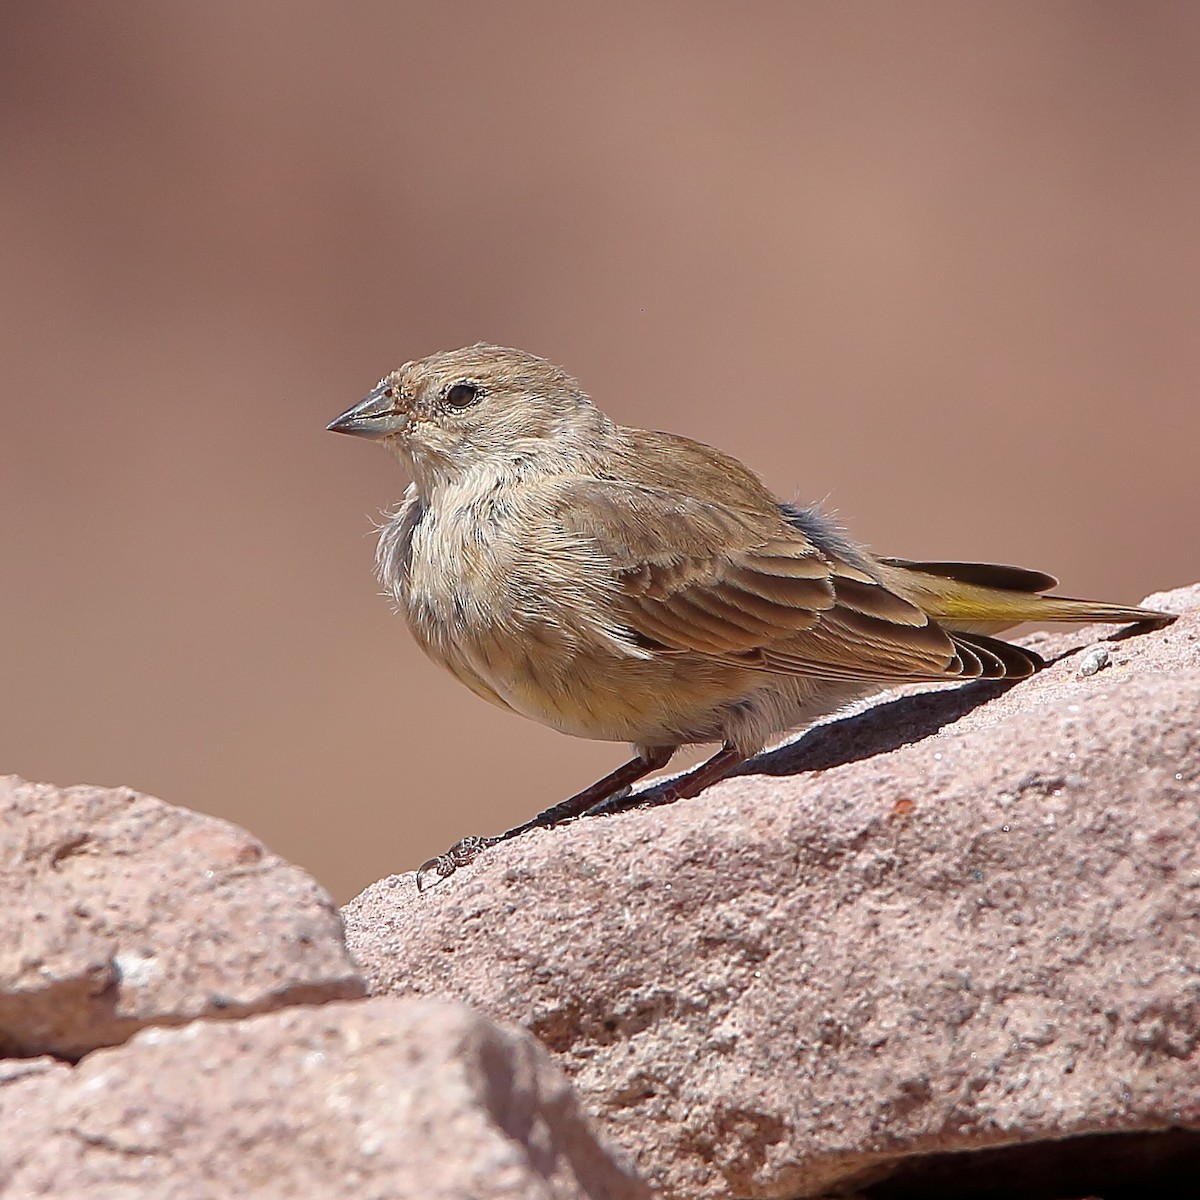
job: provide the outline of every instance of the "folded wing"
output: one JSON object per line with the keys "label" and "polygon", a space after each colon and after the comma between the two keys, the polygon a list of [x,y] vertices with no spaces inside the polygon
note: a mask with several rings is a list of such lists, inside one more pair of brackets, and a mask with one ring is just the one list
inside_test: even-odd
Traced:
{"label": "folded wing", "polygon": [[828,547],[820,548],[773,506],[720,504],[645,484],[580,477],[561,486],[559,517],[570,536],[587,539],[599,552],[617,582],[621,618],[639,644],[663,653],[700,654],[751,669],[843,681],[894,682],[1013,677],[1031,674],[1041,662],[1029,652],[980,635],[948,633],[918,606],[887,587],[859,562],[853,565]]}

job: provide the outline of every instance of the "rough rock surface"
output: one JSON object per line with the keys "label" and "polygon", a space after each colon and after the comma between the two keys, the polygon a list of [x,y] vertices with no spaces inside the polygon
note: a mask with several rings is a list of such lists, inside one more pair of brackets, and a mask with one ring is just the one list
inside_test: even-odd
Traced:
{"label": "rough rock surface", "polygon": [[992,684],[894,693],[757,761],[747,773],[679,805],[590,820],[502,845],[423,896],[409,874],[380,881],[345,909],[348,939],[376,994],[448,993],[533,1032],[554,1052],[602,1130],[666,1196],[794,1197],[872,1186],[920,1156],[1078,1137],[1079,1158],[1099,1162],[1084,1135],[1200,1128],[1200,586],[1152,597],[1149,603],[1187,613],[1174,627],[1125,639],[1099,628],[1031,639],[1045,656],[1064,655],[1040,676],[1007,690]]}
{"label": "rough rock surface", "polygon": [[340,919],[330,899],[308,875],[267,851],[258,840],[234,826],[125,789],[60,788],[1,777],[0,790],[0,1056],[51,1054],[74,1059],[97,1047],[120,1043],[144,1025],[178,1023],[202,1016],[235,1017],[290,1005],[362,995],[364,984],[345,951]]}
{"label": "rough rock surface", "polygon": [[74,1069],[29,1065],[23,1077],[0,1081],[0,1193],[8,1200],[37,1196],[71,1197],[75,1200],[214,1197],[305,1198],[361,1200],[634,1200],[648,1193],[614,1165],[589,1131],[560,1072],[529,1035],[500,1027],[453,1003],[383,999],[287,1010],[234,1022],[199,1021],[183,1029],[145,1029],[124,1046],[95,1052]]}

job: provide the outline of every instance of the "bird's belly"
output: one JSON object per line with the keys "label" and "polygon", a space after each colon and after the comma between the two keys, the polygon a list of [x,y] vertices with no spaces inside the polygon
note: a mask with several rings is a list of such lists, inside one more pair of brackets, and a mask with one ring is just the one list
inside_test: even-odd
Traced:
{"label": "bird's belly", "polygon": [[688,740],[686,731],[712,708],[713,688],[682,688],[673,671],[666,671],[661,664],[636,659],[592,654],[576,658],[565,671],[546,671],[544,662],[527,659],[506,675],[506,701],[513,710],[567,734],[597,740],[662,745]]}
{"label": "bird's belly", "polygon": [[635,658],[552,619],[523,619],[501,604],[494,621],[461,620],[461,610],[434,614],[418,605],[417,620],[409,610],[411,632],[427,654],[479,696],[499,706],[570,735],[596,740],[662,745],[691,740],[715,740],[722,736],[712,715],[714,710],[738,695],[751,683],[747,673],[694,657],[667,660]]}
{"label": "bird's belly", "polygon": [[501,707],[568,734],[596,740],[637,741],[642,731],[655,725],[655,709],[662,706],[656,694],[627,667],[634,662],[586,652],[559,628],[533,625],[517,632],[510,628],[467,631],[447,625],[437,631],[413,629],[424,650],[476,694]]}

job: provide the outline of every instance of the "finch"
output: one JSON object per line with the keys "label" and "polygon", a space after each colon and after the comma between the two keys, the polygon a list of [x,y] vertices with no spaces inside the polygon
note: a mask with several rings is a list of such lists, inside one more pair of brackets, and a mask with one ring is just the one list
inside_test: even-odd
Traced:
{"label": "finch", "polygon": [[782,733],[808,724],[874,691],[905,682],[1024,678],[1043,665],[1036,653],[993,636],[1022,622],[1167,622],[1171,615],[1135,607],[1043,595],[1057,580],[1041,572],[992,564],[912,561],[874,556],[819,510],[777,500],[752,471],[731,456],[682,436],[622,426],[604,414],[562,368],[520,350],[480,344],[405,363],[327,428],[379,441],[398,458],[412,480],[402,503],[380,528],[377,572],[423,651],[484,700],[572,735],[633,744],[635,757],[597,783],[499,836],[465,838],[418,872],[419,887],[447,876],[495,843],[584,814],[666,764],[683,744],[720,743],[714,757],[668,785],[658,803],[694,796]]}

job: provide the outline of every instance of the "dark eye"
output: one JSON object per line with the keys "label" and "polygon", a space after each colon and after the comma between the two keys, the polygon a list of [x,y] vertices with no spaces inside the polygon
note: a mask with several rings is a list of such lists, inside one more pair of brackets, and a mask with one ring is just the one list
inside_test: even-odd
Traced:
{"label": "dark eye", "polygon": [[447,407],[455,409],[463,409],[475,403],[482,394],[482,388],[477,384],[469,382],[461,382],[453,385],[446,391],[444,399]]}

